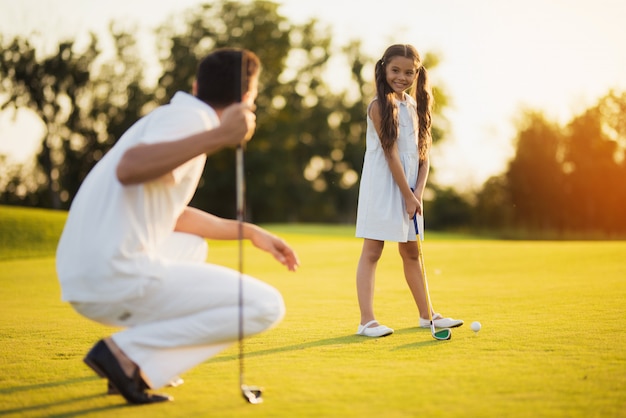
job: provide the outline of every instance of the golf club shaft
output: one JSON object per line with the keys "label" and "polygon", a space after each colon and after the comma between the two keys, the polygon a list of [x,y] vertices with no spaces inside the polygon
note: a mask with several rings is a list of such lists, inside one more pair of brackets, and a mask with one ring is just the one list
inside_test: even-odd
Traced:
{"label": "golf club shaft", "polygon": [[437,339],[432,313],[432,308],[430,295],[428,285],[423,254],[422,250],[421,239],[419,232],[417,218],[417,214],[414,214],[413,218],[416,235],[416,239],[417,243],[418,251],[419,262],[421,267],[422,277],[427,307],[430,326],[432,336]]}
{"label": "golf club shaft", "polygon": [[[254,386],[249,386],[245,384],[244,350],[244,280],[244,262],[243,245],[245,213],[245,195],[244,144],[243,140],[236,148],[236,203],[238,230],[239,272],[238,305],[239,309],[238,326],[239,364],[239,382],[242,395],[250,404],[258,404],[264,402],[261,393],[261,389]],[[243,93],[247,91],[248,87],[247,72],[247,60],[244,52],[242,51],[240,57],[241,61],[238,70],[238,77],[235,76],[237,97],[240,102],[243,100]]]}
{"label": "golf club shaft", "polygon": [[238,324],[239,357],[240,379],[240,385],[244,385],[244,354],[243,339],[244,335],[243,310],[243,235],[244,209],[244,197],[245,193],[243,147],[239,145],[236,150],[236,206],[238,226],[238,260],[239,276],[238,303],[239,307]]}
{"label": "golf club shaft", "polygon": [[[236,149],[236,213],[238,224],[238,267],[239,271],[238,292],[238,334],[239,356],[239,374],[240,386],[243,387],[244,383],[244,346],[243,342],[244,334],[244,321],[243,272],[243,231],[245,200],[244,157],[243,143],[240,143]],[[236,100],[240,102],[243,100],[244,84],[247,79],[247,65],[243,51],[240,56],[240,61],[235,70],[235,94]]]}

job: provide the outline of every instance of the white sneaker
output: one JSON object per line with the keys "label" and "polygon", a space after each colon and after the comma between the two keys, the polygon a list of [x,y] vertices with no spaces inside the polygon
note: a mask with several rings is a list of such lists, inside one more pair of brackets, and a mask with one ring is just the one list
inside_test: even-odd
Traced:
{"label": "white sneaker", "polygon": [[395,331],[388,327],[383,325],[379,325],[375,327],[371,327],[369,326],[377,322],[376,320],[372,320],[364,325],[359,325],[358,329],[356,334],[369,337],[381,337],[386,336],[391,334]]}
{"label": "white sneaker", "polygon": [[[451,318],[444,318],[440,313],[435,313],[433,316],[433,323],[436,328],[453,328],[458,327],[464,324],[464,321]],[[429,319],[425,319],[420,317],[419,322],[420,327],[425,328],[430,328],[430,323]]]}

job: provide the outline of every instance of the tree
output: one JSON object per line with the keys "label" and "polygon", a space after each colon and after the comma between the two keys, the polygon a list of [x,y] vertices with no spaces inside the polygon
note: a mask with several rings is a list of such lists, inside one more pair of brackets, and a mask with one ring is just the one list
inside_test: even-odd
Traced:
{"label": "tree", "polygon": [[559,159],[561,148],[562,136],[559,129],[555,124],[548,122],[542,114],[537,112],[526,112],[518,124],[519,129],[516,153],[509,165],[506,175],[512,204],[514,209],[514,221],[517,226],[538,230],[563,230],[563,215],[561,210],[563,197],[564,183],[562,164]]}
{"label": "tree", "polygon": [[[111,26],[111,33],[114,43],[115,57],[97,67],[96,62],[100,55],[97,39],[93,34],[85,51],[77,51],[73,41],[60,42],[57,54],[39,60],[35,49],[28,40],[17,37],[4,49],[0,63],[1,90],[10,94],[3,106],[25,107],[31,109],[40,117],[47,129],[37,161],[36,172],[43,174],[41,181],[30,185],[28,197],[20,201],[41,207],[67,208],[83,180],[96,162],[110,149],[120,136],[140,115],[144,104],[149,101],[140,84],[143,66],[138,56],[133,36]],[[23,177],[20,182],[22,186],[29,183]],[[4,195],[4,202],[15,201]],[[15,177],[12,182],[16,183],[19,177]]]}
{"label": "tree", "polygon": [[449,229],[456,229],[470,225],[472,220],[472,206],[468,199],[462,196],[451,187],[441,188],[435,185],[431,187],[435,193],[435,197],[432,201],[425,203],[425,208],[426,220],[428,227],[436,230]]}
{"label": "tree", "polygon": [[0,62],[1,91],[9,94],[8,100],[3,104],[2,108],[12,105],[16,108],[25,107],[34,111],[41,119],[47,128],[47,134],[42,143],[42,150],[37,158],[38,167],[45,177],[45,183],[39,186],[46,191],[38,190],[39,198],[46,202],[38,202],[44,207],[60,208],[64,197],[59,180],[59,168],[64,163],[63,142],[68,140],[72,131],[67,125],[69,120],[73,118],[79,95],[89,81],[89,68],[98,54],[94,38],[83,54],[79,55],[74,52],[72,42],[61,43],[56,54],[38,62],[35,48],[25,39],[16,37],[4,48]]}
{"label": "tree", "polygon": [[511,161],[504,176],[491,178],[477,195],[475,222],[479,227],[496,227],[513,226],[535,232],[544,231],[557,232],[563,235],[568,232],[584,233],[590,236],[599,232],[607,236],[623,236],[626,232],[626,221],[623,215],[623,208],[626,201],[626,115],[626,93],[610,92],[593,106],[573,118],[564,128],[555,123],[547,121],[541,113],[527,111],[519,122],[515,157]]}
{"label": "tree", "polygon": [[473,216],[472,225],[480,229],[499,229],[511,226],[514,208],[511,199],[506,175],[497,175],[489,178],[483,185],[481,189],[476,195],[476,203],[473,208]]}
{"label": "tree", "polygon": [[[295,221],[351,222],[355,219],[359,177],[365,145],[365,108],[373,93],[369,82],[365,81],[363,71],[373,60],[360,52],[360,43],[353,41],[342,50],[347,57],[354,82],[345,92],[333,93],[324,81],[324,71],[333,52],[330,31],[314,19],[301,25],[293,25],[277,12],[277,4],[267,1],[245,3],[225,1],[203,5],[189,10],[180,21],[175,19],[160,29],[162,50],[161,54],[164,71],[156,95],[166,101],[178,90],[189,91],[198,59],[212,49],[225,46],[244,47],[255,51],[260,57],[264,67],[261,76],[261,88],[257,102],[258,128],[254,138],[247,146],[246,165],[248,216],[258,222]],[[232,150],[225,150],[210,157],[203,176],[204,180],[192,203],[223,216],[234,216],[234,156]],[[435,63],[434,56],[427,57]],[[443,95],[437,93],[444,103]]]}
{"label": "tree", "polygon": [[[184,17],[184,23],[175,22],[160,29],[161,44],[168,47],[162,53],[163,74],[159,81],[158,96],[167,101],[176,90],[189,90],[198,59],[212,49],[225,46],[244,47],[255,51],[262,61],[261,88],[257,102],[258,129],[253,140],[247,145],[246,164],[248,216],[256,221],[326,221],[351,218],[355,209],[354,186],[358,176],[353,166],[359,162],[350,147],[360,141],[360,131],[354,128],[351,111],[345,109],[344,96],[332,94],[323,80],[323,72],[329,59],[331,40],[327,30],[321,29],[315,20],[296,26],[277,13],[278,4],[263,1],[246,3],[224,1],[205,5],[190,10]],[[211,156],[205,170],[203,182],[192,203],[223,216],[234,215],[234,155],[232,150],[225,150]],[[347,155],[356,161],[346,160]]]}
{"label": "tree", "polygon": [[573,119],[568,126],[568,134],[565,139],[564,163],[567,170],[567,203],[568,224],[571,228],[588,231],[602,231],[608,234],[618,231],[626,232],[626,224],[624,220],[623,211],[626,195],[624,152],[626,145],[626,124],[623,112],[626,108],[626,94],[618,95],[612,92],[598,101],[597,105],[589,109]]}

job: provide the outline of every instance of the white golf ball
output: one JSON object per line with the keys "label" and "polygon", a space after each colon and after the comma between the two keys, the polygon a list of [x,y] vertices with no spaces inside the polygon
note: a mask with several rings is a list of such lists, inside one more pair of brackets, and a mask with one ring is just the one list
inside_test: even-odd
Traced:
{"label": "white golf ball", "polygon": [[473,332],[478,332],[481,328],[481,323],[477,321],[473,321],[471,325],[471,330],[475,331]]}

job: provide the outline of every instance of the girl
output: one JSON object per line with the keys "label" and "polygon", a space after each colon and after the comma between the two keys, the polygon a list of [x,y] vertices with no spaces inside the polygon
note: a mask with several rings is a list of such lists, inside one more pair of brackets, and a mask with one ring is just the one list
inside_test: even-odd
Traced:
{"label": "girl", "polygon": [[[402,259],[405,277],[420,314],[420,326],[426,328],[430,326],[427,304],[416,242],[416,233],[412,220],[415,214],[419,219],[420,239],[423,239],[422,201],[429,170],[429,158],[432,97],[428,83],[427,71],[423,66],[418,52],[413,46],[396,44],[389,47],[375,67],[376,96],[368,107],[367,116],[366,150],[360,186],[356,228],[356,237],[365,238],[357,270],[357,293],[361,316],[357,334],[370,337],[382,337],[393,333],[393,329],[377,323],[373,310],[373,299],[376,267],[386,241],[398,242],[399,252]],[[464,321],[447,318],[433,312],[434,326],[447,328],[461,326]],[[412,96],[404,92],[412,88]]]}

